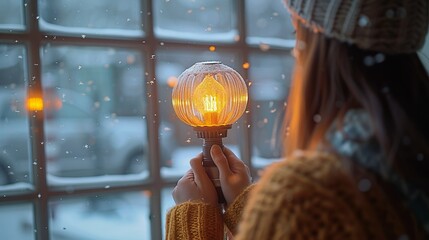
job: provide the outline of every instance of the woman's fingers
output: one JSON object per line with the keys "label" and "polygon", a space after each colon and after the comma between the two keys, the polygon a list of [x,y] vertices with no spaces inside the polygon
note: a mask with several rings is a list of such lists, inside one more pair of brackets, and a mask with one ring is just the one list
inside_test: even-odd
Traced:
{"label": "woman's fingers", "polygon": [[191,169],[185,173],[185,174],[178,182],[172,193],[176,204],[182,203],[188,201],[200,201],[214,205],[217,205],[217,193],[213,184],[202,165],[202,154],[200,154],[194,158],[190,160]]}
{"label": "woman's fingers", "polygon": [[227,159],[232,160],[229,158],[234,158],[233,162],[234,161],[236,160],[240,161],[233,151],[232,151],[228,148],[224,146],[223,148],[223,152],[225,155]]}
{"label": "woman's fingers", "polygon": [[187,190],[192,189],[192,185],[195,185],[194,179],[194,175],[192,170],[188,170],[178,181],[172,193],[173,197],[177,205],[178,204],[188,200],[189,199],[191,199],[194,194],[192,194],[192,191]]}
{"label": "woman's fingers", "polygon": [[226,157],[221,148],[217,145],[213,145],[211,148],[210,153],[215,164],[218,167],[220,176],[228,176],[232,174],[228,161],[227,157]]}
{"label": "woman's fingers", "polygon": [[237,173],[237,171],[241,171],[242,169],[246,169],[247,172],[250,173],[250,171],[243,161],[242,161],[236,156],[234,152],[232,152],[229,148],[225,147],[224,146],[223,151],[228,161],[228,162],[230,169],[233,173]]}
{"label": "woman's fingers", "polygon": [[232,203],[237,196],[250,184],[250,172],[247,166],[229,149],[225,147],[222,150],[219,146],[215,145],[211,148],[211,153],[213,160],[218,168],[219,169],[222,191],[228,204]]}
{"label": "woman's fingers", "polygon": [[202,164],[202,159],[199,157],[191,159],[190,163],[194,176],[194,180],[199,187],[201,188],[205,186],[207,186],[207,184],[212,184],[212,183],[207,174]]}

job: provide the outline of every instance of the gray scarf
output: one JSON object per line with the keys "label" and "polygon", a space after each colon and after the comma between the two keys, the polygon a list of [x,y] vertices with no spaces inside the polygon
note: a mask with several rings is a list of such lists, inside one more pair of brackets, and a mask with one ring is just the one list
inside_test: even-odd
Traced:
{"label": "gray scarf", "polygon": [[415,216],[418,221],[423,225],[427,234],[429,234],[429,197],[422,191],[416,188],[407,182],[394,172],[384,159],[385,158],[375,137],[369,114],[365,110],[350,110],[346,113],[342,127],[339,131],[337,127],[336,121],[329,130],[326,136],[327,141],[330,143],[334,151],[343,156],[346,157],[377,174],[385,181],[393,185],[401,194],[404,197],[406,205]]}

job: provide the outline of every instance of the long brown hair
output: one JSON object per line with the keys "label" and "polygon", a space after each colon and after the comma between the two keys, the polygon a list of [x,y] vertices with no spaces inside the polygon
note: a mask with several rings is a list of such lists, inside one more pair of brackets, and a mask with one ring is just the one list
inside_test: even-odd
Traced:
{"label": "long brown hair", "polygon": [[375,130],[375,135],[388,162],[399,174],[416,185],[428,191],[429,169],[429,77],[416,53],[410,54],[391,55],[358,49],[351,44],[328,38],[305,27],[298,22],[296,52],[297,56],[294,77],[288,102],[285,125],[288,129],[285,144],[285,155],[289,156],[297,149],[307,150],[314,149],[322,142],[328,129],[337,118],[341,120],[347,110],[354,108],[361,108],[368,112]]}

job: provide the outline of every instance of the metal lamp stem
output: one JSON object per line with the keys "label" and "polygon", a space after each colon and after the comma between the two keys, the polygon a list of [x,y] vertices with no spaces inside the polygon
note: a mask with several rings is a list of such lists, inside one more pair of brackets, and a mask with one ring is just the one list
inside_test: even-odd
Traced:
{"label": "metal lamp stem", "polygon": [[212,181],[216,189],[218,196],[218,203],[224,203],[226,202],[222,192],[219,174],[219,171],[212,159],[210,152],[212,145],[218,145],[223,149],[222,137],[223,138],[227,136],[227,131],[232,125],[226,125],[228,126],[204,127],[193,127],[197,134],[197,137],[203,139],[203,159],[202,163],[209,177]]}

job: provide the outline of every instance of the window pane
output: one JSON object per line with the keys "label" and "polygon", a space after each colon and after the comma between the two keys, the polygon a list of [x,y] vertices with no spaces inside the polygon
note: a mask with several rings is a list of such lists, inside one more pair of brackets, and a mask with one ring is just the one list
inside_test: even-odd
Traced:
{"label": "window pane", "polygon": [[[45,146],[48,170],[50,176],[49,180],[56,180],[55,176],[68,177],[78,177],[138,173],[147,175],[148,165],[147,143],[145,115],[145,98],[142,56],[139,51],[123,49],[102,47],[89,47],[57,46],[45,45],[42,51],[42,83],[44,91],[45,111],[45,133],[46,141]],[[59,182],[50,181],[59,185]]]}
{"label": "window pane", "polygon": [[[197,138],[192,127],[185,124],[178,119],[172,107],[171,96],[172,88],[177,81],[178,76],[186,69],[193,65],[195,62],[215,60],[219,60],[224,64],[229,66],[240,72],[241,68],[241,64],[238,60],[240,55],[236,52],[194,50],[190,49],[162,49],[157,55],[158,64],[157,67],[157,79],[158,83],[159,107],[162,121],[160,131],[161,148],[163,153],[171,152],[170,163],[164,166],[161,173],[164,177],[175,176],[182,176],[190,167],[188,161],[202,151],[202,139]],[[238,129],[239,125],[235,124],[228,132],[228,137],[223,139],[224,144],[233,149],[238,156]]]}
{"label": "window pane", "polygon": [[35,228],[33,218],[33,206],[30,204],[9,204],[5,205],[0,205],[0,234],[2,239],[12,239],[27,240],[31,240],[35,239]]}
{"label": "window pane", "polygon": [[151,239],[149,212],[149,201],[150,191],[145,192],[140,192],[124,193],[105,195],[93,195],[81,198],[61,198],[54,200],[49,203],[50,219],[50,231],[51,239],[56,240],[79,240],[83,239],[90,240],[100,240],[98,239],[110,240],[125,239],[130,240]]}
{"label": "window pane", "polygon": [[23,2],[25,1],[9,0],[3,0],[1,1],[0,2],[0,31],[25,30],[24,21],[24,14]]}
{"label": "window pane", "polygon": [[220,41],[232,41],[237,38],[237,17],[235,9],[235,1],[220,1],[212,0],[200,1],[178,0],[164,0],[162,1],[154,1],[155,15],[154,14],[155,26],[155,32],[158,36],[162,37],[186,40],[195,40],[207,42]]}
{"label": "window pane", "polygon": [[162,227],[162,233],[163,239],[165,239],[166,219],[167,213],[175,204],[172,194],[173,188],[163,188],[161,192],[161,207]]}
{"label": "window pane", "polygon": [[20,182],[31,183],[30,167],[29,142],[30,137],[29,128],[28,117],[26,109],[26,70],[24,66],[25,61],[25,51],[23,46],[15,45],[0,44],[0,185],[11,184],[16,184]]}
{"label": "window pane", "polygon": [[251,53],[250,58],[251,65],[250,72],[250,78],[252,82],[250,89],[250,94],[252,99],[252,103],[251,107],[252,115],[253,156],[252,161],[256,167],[261,167],[270,163],[270,160],[275,160],[281,157],[283,149],[283,144],[282,125],[284,117],[286,104],[286,100],[290,86],[290,82],[294,60],[290,55],[284,54],[269,54]]}
{"label": "window pane", "polygon": [[[89,1],[85,0],[39,0],[39,7],[40,17],[39,22],[41,29],[56,32],[54,33],[75,34],[100,35],[135,36],[142,36],[144,14],[141,14],[146,11],[142,8],[140,0],[129,0],[125,1],[107,0],[93,0]],[[81,36],[86,38],[86,35]]]}
{"label": "window pane", "polygon": [[248,42],[253,44],[266,43],[281,43],[280,39],[294,39],[295,37],[293,33],[294,31],[288,12],[282,1],[278,0],[267,0],[263,1],[257,0],[246,0],[246,21],[248,33]]}

